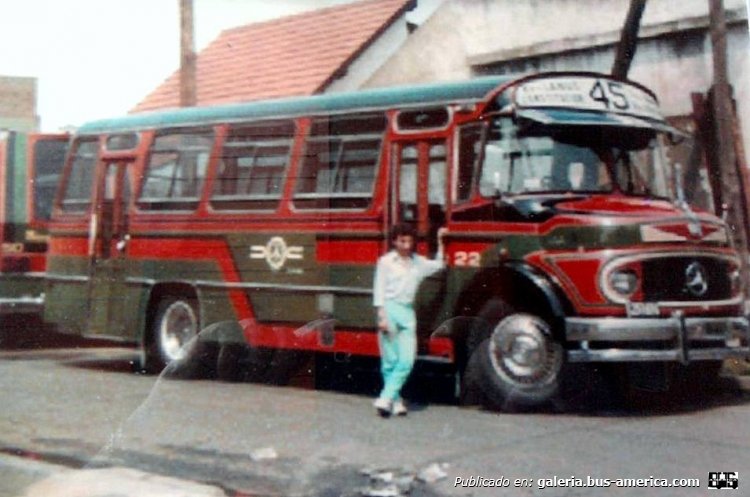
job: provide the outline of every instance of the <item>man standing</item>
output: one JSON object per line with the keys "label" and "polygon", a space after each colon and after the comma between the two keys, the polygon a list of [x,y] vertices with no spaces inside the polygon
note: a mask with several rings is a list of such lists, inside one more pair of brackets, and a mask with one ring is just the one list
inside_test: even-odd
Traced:
{"label": "man standing", "polygon": [[445,228],[438,230],[438,249],[435,260],[431,260],[415,253],[415,232],[412,226],[407,224],[398,224],[393,228],[391,239],[394,249],[379,258],[376,268],[374,286],[374,305],[376,309],[381,359],[381,370],[384,386],[374,405],[381,416],[398,415],[406,415],[407,410],[400,396],[400,391],[412,370],[417,353],[416,326],[416,317],[413,305],[418,287],[423,279],[444,267],[443,251]]}

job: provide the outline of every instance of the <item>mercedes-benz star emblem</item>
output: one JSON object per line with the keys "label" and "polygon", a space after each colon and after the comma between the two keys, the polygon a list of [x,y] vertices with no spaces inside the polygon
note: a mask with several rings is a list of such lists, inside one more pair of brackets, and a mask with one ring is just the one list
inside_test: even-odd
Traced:
{"label": "mercedes-benz star emblem", "polygon": [[695,261],[688,265],[685,271],[685,286],[690,293],[696,297],[700,297],[704,295],[708,289],[708,280],[706,271],[702,264],[696,261]]}

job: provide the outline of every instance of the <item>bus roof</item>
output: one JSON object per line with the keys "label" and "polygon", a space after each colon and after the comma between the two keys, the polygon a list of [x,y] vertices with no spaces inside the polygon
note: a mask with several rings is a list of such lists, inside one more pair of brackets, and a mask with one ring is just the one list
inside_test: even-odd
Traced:
{"label": "bus roof", "polygon": [[164,110],[90,122],[81,126],[76,133],[82,135],[206,124],[333,113],[357,110],[383,110],[398,107],[454,103],[480,100],[496,87],[517,78],[508,76],[489,76],[457,82],[449,82],[370,89],[353,92],[334,93],[302,97],[294,97],[236,104]]}

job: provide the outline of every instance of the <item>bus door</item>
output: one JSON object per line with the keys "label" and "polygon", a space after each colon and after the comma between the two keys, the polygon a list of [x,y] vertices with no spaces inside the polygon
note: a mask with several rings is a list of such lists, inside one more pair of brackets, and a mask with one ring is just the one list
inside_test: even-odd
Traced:
{"label": "bus door", "polygon": [[[447,161],[446,140],[426,139],[397,142],[395,147],[391,191],[391,211],[389,217],[392,224],[403,222],[411,223],[417,227],[417,252],[430,258],[434,257],[437,250],[437,231],[446,221]],[[430,335],[440,325],[438,312],[443,299],[445,279],[438,274],[425,280],[420,287],[416,301],[418,349],[420,355],[427,352]]]}
{"label": "bus door", "polygon": [[394,171],[391,195],[391,208],[390,219],[392,224],[403,222],[413,223],[416,228],[418,237],[417,252],[432,258],[437,250],[437,230],[446,223],[446,192],[447,176],[446,143],[444,139],[426,139],[397,142],[394,160]]}
{"label": "bus door", "polygon": [[130,197],[130,184],[128,178],[129,161],[112,161],[103,163],[98,171],[95,206],[92,214],[89,231],[89,309],[88,332],[93,335],[128,337],[135,335],[135,330],[124,329],[128,320],[124,318],[123,313],[126,308],[125,301],[126,297],[125,276],[126,261],[125,252],[129,238],[127,213]]}

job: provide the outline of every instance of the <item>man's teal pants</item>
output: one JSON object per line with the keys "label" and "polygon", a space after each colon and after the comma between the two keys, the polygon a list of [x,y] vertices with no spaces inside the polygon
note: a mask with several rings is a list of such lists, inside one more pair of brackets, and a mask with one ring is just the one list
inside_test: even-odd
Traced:
{"label": "man's teal pants", "polygon": [[387,300],[384,305],[390,333],[379,333],[379,344],[381,356],[381,370],[384,386],[379,397],[394,401],[400,398],[400,391],[412,370],[416,356],[416,316],[412,305]]}

